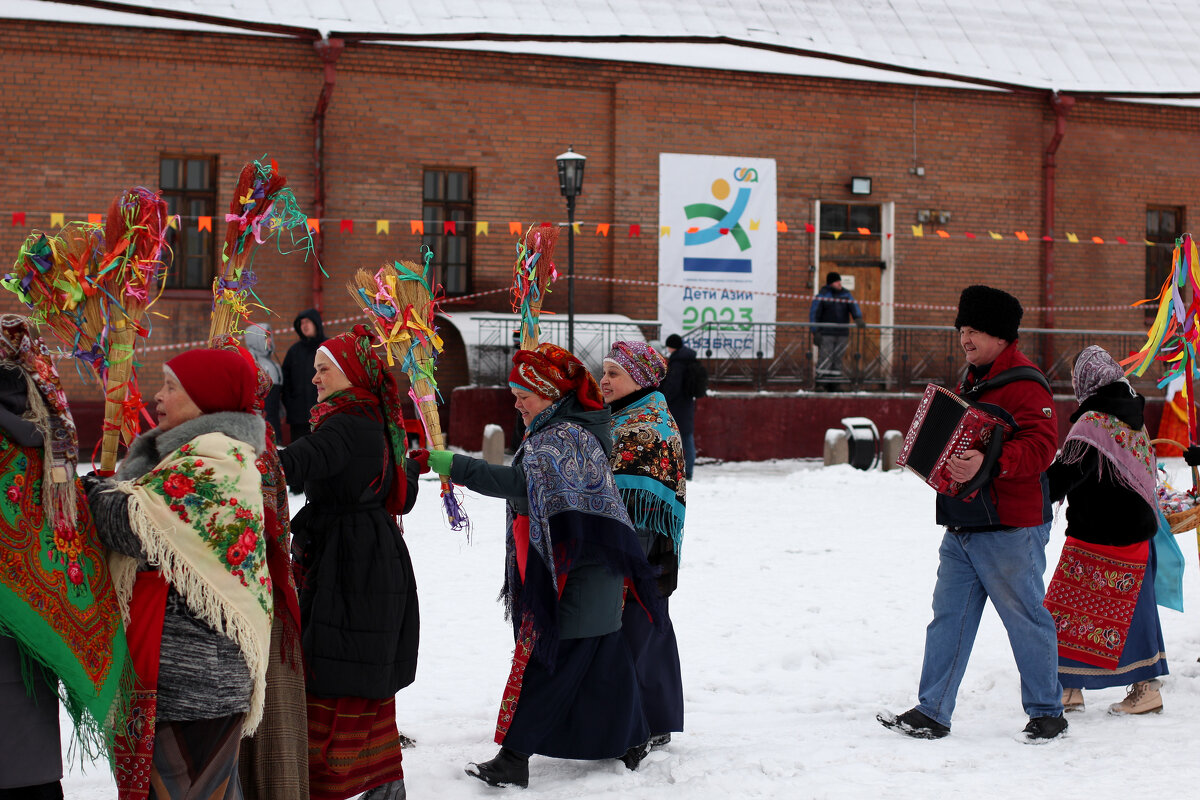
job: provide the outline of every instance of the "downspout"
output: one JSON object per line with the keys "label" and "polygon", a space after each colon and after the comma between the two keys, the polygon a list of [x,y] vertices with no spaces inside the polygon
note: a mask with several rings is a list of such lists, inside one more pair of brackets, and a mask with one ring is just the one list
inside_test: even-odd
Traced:
{"label": "downspout", "polygon": [[[324,139],[326,114],[336,81],[336,63],[344,48],[344,41],[338,38],[327,38],[314,42],[314,47],[323,64],[324,82],[312,118],[313,130],[314,188],[313,216],[319,220],[325,217],[325,198]],[[312,268],[312,306],[320,312],[323,305],[323,280],[321,264],[323,257],[323,232],[319,230],[313,232],[315,259]]]}
{"label": "downspout", "polygon": [[[1056,176],[1056,152],[1065,134],[1066,117],[1075,103],[1075,98],[1052,91],[1048,98],[1055,115],[1054,133],[1044,152],[1043,167],[1043,196],[1044,216],[1042,246],[1042,272],[1043,276],[1042,295],[1042,304],[1045,308],[1043,319],[1043,328],[1054,328],[1055,285],[1054,280],[1055,255],[1054,250]],[[1051,336],[1045,336],[1042,343],[1042,364],[1047,367],[1053,362],[1053,342]]]}

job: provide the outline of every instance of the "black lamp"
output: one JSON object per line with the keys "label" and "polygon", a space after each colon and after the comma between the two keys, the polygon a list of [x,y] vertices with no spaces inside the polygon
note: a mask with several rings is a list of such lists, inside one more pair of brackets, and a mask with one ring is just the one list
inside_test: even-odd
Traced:
{"label": "black lamp", "polygon": [[568,227],[568,350],[574,352],[574,230],[573,226],[574,220],[575,198],[582,193],[583,178],[586,157],[573,151],[572,146],[568,146],[567,151],[556,157],[561,194],[566,198],[567,205]]}

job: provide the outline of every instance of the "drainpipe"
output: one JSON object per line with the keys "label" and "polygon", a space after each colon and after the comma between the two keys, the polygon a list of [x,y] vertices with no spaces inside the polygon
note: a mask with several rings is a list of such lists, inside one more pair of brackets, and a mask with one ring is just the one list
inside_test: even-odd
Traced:
{"label": "drainpipe", "polygon": [[[321,220],[325,215],[324,131],[326,113],[336,81],[336,62],[344,48],[344,40],[337,38],[327,38],[314,42],[314,47],[323,64],[324,82],[312,117],[313,129],[314,189],[314,217]],[[320,263],[323,257],[323,232],[317,231],[313,233],[315,258],[312,268],[312,306],[319,311],[323,311],[323,283]]]}
{"label": "drainpipe", "polygon": [[[1055,92],[1049,93],[1049,102],[1055,114],[1054,133],[1044,152],[1043,167],[1043,197],[1044,215],[1042,249],[1043,272],[1042,303],[1046,309],[1043,320],[1043,328],[1055,328],[1055,323],[1053,307],[1055,303],[1054,278],[1055,255],[1054,250],[1056,172],[1056,153],[1065,133],[1066,117],[1075,103],[1075,98]],[[1042,363],[1047,369],[1053,362],[1053,342],[1051,336],[1045,336],[1042,346]]]}

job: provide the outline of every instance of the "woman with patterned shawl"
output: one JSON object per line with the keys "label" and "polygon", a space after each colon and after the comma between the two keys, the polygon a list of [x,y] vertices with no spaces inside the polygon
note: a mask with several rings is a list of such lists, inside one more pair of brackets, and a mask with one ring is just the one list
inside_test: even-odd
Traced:
{"label": "woman with patterned shawl", "polygon": [[1059,674],[1065,711],[1081,711],[1085,705],[1082,690],[1132,684],[1127,698],[1109,708],[1112,714],[1141,714],[1162,711],[1159,677],[1168,673],[1156,596],[1156,579],[1159,558],[1164,555],[1154,540],[1159,527],[1154,455],[1143,423],[1144,398],[1133,391],[1117,362],[1099,346],[1091,346],[1080,352],[1073,369],[1073,385],[1080,407],[1069,417],[1073,423],[1057,459],[1047,471],[1051,501],[1067,499],[1067,540],[1047,592],[1046,604],[1055,620],[1059,643]]}
{"label": "woman with patterned shawl", "polygon": [[240,747],[239,771],[244,797],[248,800],[308,800],[308,759],[307,722],[303,667],[300,649],[300,616],[290,554],[290,522],[287,490],[276,444],[276,434],[265,410],[265,404],[276,385],[262,360],[249,348],[242,348],[230,334],[213,341],[212,347],[236,352],[255,368],[257,379],[255,410],[266,419],[266,447],[255,463],[262,480],[266,555],[274,608],[262,722],[253,736],[244,738]]}
{"label": "woman with patterned shawl", "polygon": [[659,571],[657,586],[663,598],[663,628],[650,625],[635,604],[627,604],[621,629],[634,655],[645,713],[651,734],[651,748],[669,744],[672,732],[683,731],[683,692],[678,646],[668,611],[668,599],[677,585],[686,501],[685,462],[681,436],[663,395],[657,389],[667,371],[667,361],[644,341],[617,341],[605,358],[600,390],[612,413],[613,451],[611,461],[617,485],[651,566]]}
{"label": "woman with patterned shawl", "polygon": [[86,476],[85,485],[101,539],[114,553],[110,561],[124,614],[136,678],[135,701],[127,721],[116,733],[115,774],[120,798],[202,797],[241,800],[238,761],[240,739],[256,731],[263,712],[272,612],[272,587],[267,564],[261,480],[254,461],[265,451],[265,424],[255,411],[256,373],[247,361],[234,352],[203,349],[184,352],[164,364],[164,385],[155,396],[159,425],[136,439],[113,479]]}
{"label": "woman with patterned shawl", "polygon": [[6,555],[0,562],[0,732],[0,796],[41,800],[63,797],[58,695],[60,680],[65,705],[88,752],[99,752],[104,742],[102,731],[110,715],[123,707],[122,687],[129,682],[128,659],[120,612],[108,569],[83,493],[77,490],[78,445],[75,425],[49,349],[24,316],[0,315],[0,550]]}
{"label": "woman with patterned shawl", "polygon": [[406,462],[404,426],[397,384],[379,355],[377,338],[362,324],[352,331],[324,341],[314,357],[318,403],[312,410],[310,434],[293,442],[279,456],[289,485],[302,484],[308,502],[292,521],[294,559],[297,564],[307,696],[310,795],[315,800],[341,800],[365,791],[368,800],[399,800],[405,796],[400,735],[396,724],[395,695],[415,679],[419,638],[419,615],[414,570],[397,516],[410,511],[416,499],[418,464]]}
{"label": "woman with patterned shawl", "polygon": [[624,585],[628,582],[654,616],[661,608],[650,569],[613,478],[609,457],[612,447],[609,412],[604,408],[596,382],[574,355],[552,344],[542,344],[537,351],[520,350],[508,380],[527,431],[510,467],[443,451],[428,453],[430,468],[479,493],[507,499],[506,562],[503,594],[516,639],[512,668],[501,705],[495,740],[502,748],[492,760],[467,766],[467,773],[493,786],[528,786],[528,757],[535,753],[556,758],[589,759],[620,758],[633,770],[647,751],[648,730],[631,652],[620,631]]}

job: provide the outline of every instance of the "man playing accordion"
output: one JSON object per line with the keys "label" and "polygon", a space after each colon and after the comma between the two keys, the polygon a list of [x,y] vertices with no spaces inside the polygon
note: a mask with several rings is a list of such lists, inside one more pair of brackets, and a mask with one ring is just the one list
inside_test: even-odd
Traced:
{"label": "man playing accordion", "polygon": [[991,472],[981,490],[967,499],[937,494],[936,521],[946,528],[939,551],[939,567],[933,597],[934,618],[927,629],[918,705],[901,715],[879,714],[880,723],[912,737],[934,739],[948,735],[955,703],[986,600],[991,599],[1007,631],[1021,678],[1022,706],[1031,719],[1020,735],[1026,742],[1039,743],[1058,737],[1067,727],[1061,702],[1062,690],[1056,673],[1057,645],[1053,619],[1043,605],[1045,557],[1052,517],[1045,472],[1055,457],[1058,427],[1048,381],[1017,346],[1018,330],[1023,311],[1018,299],[1003,291],[978,284],[962,291],[955,321],[968,369],[957,391],[960,396],[1011,425],[1014,431],[1004,442],[997,460],[985,466],[983,453],[971,448],[954,457],[948,469],[953,480],[967,484],[983,469]]}

